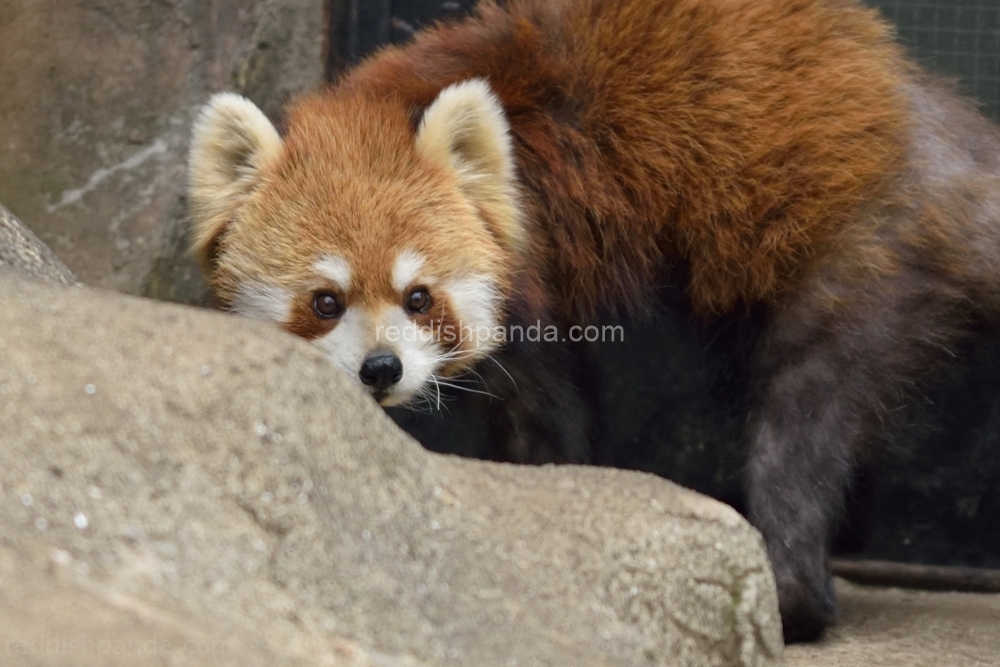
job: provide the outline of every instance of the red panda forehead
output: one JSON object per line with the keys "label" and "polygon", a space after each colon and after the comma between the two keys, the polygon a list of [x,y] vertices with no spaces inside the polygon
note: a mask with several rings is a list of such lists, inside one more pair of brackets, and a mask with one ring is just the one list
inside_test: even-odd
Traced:
{"label": "red panda forehead", "polygon": [[315,290],[337,281],[350,299],[373,305],[385,301],[397,302],[402,291],[419,284],[431,287],[465,275],[497,276],[504,261],[503,253],[473,208],[430,193],[414,193],[410,188],[398,184],[367,196],[352,198],[343,193],[312,198],[270,187],[257,196],[227,240],[227,250],[234,251],[233,257],[257,258],[246,263],[267,278],[298,290]]}
{"label": "red panda forehead", "polygon": [[326,174],[306,174],[290,179],[272,179],[253,197],[243,228],[276,247],[271,250],[299,253],[303,248],[318,254],[324,253],[353,258],[368,265],[367,275],[374,269],[391,263],[393,253],[405,247],[417,248],[429,256],[441,257],[441,264],[490,261],[498,252],[493,238],[477,210],[445,180],[424,178],[419,175],[390,179],[338,171]]}
{"label": "red panda forehead", "polygon": [[341,98],[330,94],[307,97],[292,110],[281,159],[272,165],[257,198],[266,215],[276,218],[270,223],[297,228],[304,225],[327,232],[331,242],[348,245],[367,239],[382,245],[386,234],[392,239],[425,227],[475,230],[469,219],[479,215],[459,190],[455,174],[445,167],[417,155],[414,135],[404,110],[389,104],[374,104],[362,98]]}
{"label": "red panda forehead", "polygon": [[410,172],[415,166],[414,132],[407,111],[401,106],[385,100],[376,101],[360,96],[347,96],[330,93],[321,93],[303,98],[289,111],[286,135],[284,139],[287,165],[303,164],[307,166],[320,164],[327,166],[339,165],[346,169],[378,169],[394,175]]}
{"label": "red panda forehead", "polygon": [[404,110],[385,103],[373,105],[369,100],[324,94],[304,98],[291,110],[282,159],[271,165],[260,189],[254,194],[238,231],[247,254],[261,254],[260,247],[266,245],[274,279],[298,289],[315,289],[328,284],[316,265],[329,258],[348,267],[351,280],[345,297],[358,303],[399,302],[401,288],[392,275],[401,254],[413,252],[422,258],[421,273],[413,280],[439,284],[457,275],[497,275],[503,254],[476,208],[461,194],[452,171],[417,156],[412,128]]}
{"label": "red panda forehead", "polygon": [[316,271],[326,277],[347,276],[346,280],[337,281],[342,285],[348,301],[367,306],[398,305],[414,290],[425,289],[434,294],[440,294],[456,282],[463,283],[472,278],[492,284],[500,280],[495,267],[490,261],[482,261],[483,255],[450,248],[432,239],[416,237],[408,239],[399,238],[392,246],[378,246],[370,245],[354,248],[352,252],[342,255],[326,254],[321,256],[313,266]]}

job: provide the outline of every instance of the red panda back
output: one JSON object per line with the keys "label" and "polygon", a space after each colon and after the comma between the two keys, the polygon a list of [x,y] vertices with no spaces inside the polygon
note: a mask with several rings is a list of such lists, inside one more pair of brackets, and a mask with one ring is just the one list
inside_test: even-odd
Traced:
{"label": "red panda back", "polygon": [[504,9],[487,2],[471,20],[433,28],[407,47],[388,49],[352,72],[342,85],[369,94],[392,96],[419,114],[443,86],[468,78],[485,77],[503,102],[510,122],[534,246],[532,262],[541,258],[566,316],[585,320],[601,307],[636,307],[667,259],[683,262],[689,271],[688,292],[696,311],[721,313],[741,303],[776,300],[847,226],[863,204],[877,198],[902,165],[908,112],[899,88],[909,71],[887,27],[873,11],[852,3],[809,0],[629,0],[554,2],[514,0]]}

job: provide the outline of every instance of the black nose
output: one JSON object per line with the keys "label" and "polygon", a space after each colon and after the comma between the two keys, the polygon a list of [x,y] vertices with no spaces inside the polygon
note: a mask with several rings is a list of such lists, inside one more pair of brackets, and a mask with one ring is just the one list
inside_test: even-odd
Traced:
{"label": "black nose", "polygon": [[401,361],[396,355],[389,352],[375,352],[367,357],[361,367],[359,374],[361,381],[366,385],[381,391],[399,382],[403,375],[403,366]]}

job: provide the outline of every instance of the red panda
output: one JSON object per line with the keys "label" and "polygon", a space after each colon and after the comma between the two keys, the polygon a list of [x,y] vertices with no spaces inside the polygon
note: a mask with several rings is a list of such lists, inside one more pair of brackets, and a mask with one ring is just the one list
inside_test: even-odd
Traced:
{"label": "red panda", "polygon": [[208,102],[193,128],[189,194],[193,244],[216,296],[230,310],[274,322],[315,344],[384,406],[410,404],[465,373],[514,375],[490,419],[500,457],[520,461],[588,461],[587,407],[576,359],[545,347],[505,343],[504,327],[540,322],[559,331],[647,308],[663,275],[680,275],[691,308],[705,319],[763,309],[765,322],[754,342],[747,489],[750,519],[762,533],[774,569],[786,640],[812,639],[835,620],[836,608],[827,564],[830,533],[841,513],[851,470],[909,384],[957,343],[978,317],[996,317],[1000,297],[1000,134],[979,114],[907,61],[877,13],[851,0],[511,0],[503,5],[485,1],[471,18],[430,28],[406,46],[384,49],[327,88],[290,104],[284,136],[246,99],[223,93]]}

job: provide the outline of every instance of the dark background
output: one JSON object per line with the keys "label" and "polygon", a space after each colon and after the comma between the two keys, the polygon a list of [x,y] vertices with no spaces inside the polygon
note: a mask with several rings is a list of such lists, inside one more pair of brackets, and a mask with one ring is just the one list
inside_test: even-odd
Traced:
{"label": "dark background", "polygon": [[[926,563],[1000,567],[1000,335],[988,334],[959,351],[957,362],[936,372],[921,386],[877,457],[861,470],[853,491],[848,517],[834,551],[860,557]],[[597,383],[604,434],[595,456],[603,464],[653,472],[742,507],[740,474],[745,458],[741,435],[745,418],[742,361],[734,345],[738,332],[722,327],[704,327],[693,320],[668,303],[644,321],[626,323],[625,342],[597,345]],[[1000,119],[1000,4],[995,0],[874,0],[870,3],[897,25],[899,38],[922,65],[954,80],[995,120]],[[470,0],[331,0],[331,47],[326,68],[330,77],[386,42],[403,43],[421,26],[439,17],[459,16],[475,3]],[[430,449],[478,457],[486,453],[482,416],[467,397],[446,395],[441,412],[423,413],[395,410],[390,414]]]}
{"label": "dark background", "polygon": [[981,103],[984,112],[995,120],[1000,120],[1000,3],[995,0],[870,0],[867,4],[877,8],[897,26],[899,37],[918,61],[930,69],[959,80],[963,89]]}

